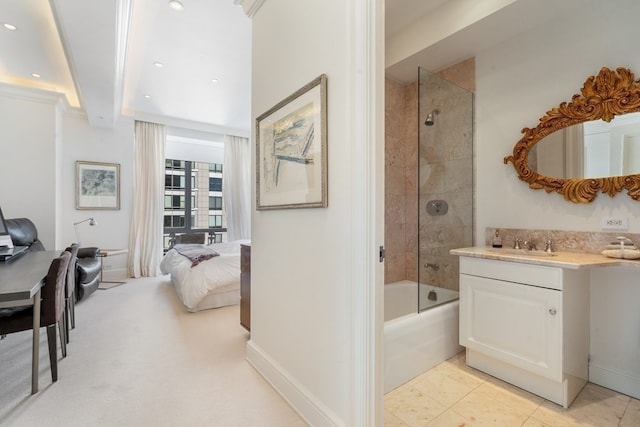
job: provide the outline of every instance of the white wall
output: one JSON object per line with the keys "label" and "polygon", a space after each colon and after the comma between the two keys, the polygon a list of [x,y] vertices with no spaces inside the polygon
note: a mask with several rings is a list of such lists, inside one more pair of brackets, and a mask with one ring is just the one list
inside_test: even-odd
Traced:
{"label": "white wall", "polygon": [[[78,226],[79,236],[83,246],[98,246],[102,248],[124,248],[128,247],[129,221],[133,196],[131,191],[133,128],[133,119],[123,119],[112,129],[99,129],[90,127],[84,115],[64,107],[59,95],[47,92],[3,86],[0,91],[0,118],[2,142],[3,163],[0,169],[0,205],[6,218],[26,217],[32,220],[38,229],[39,237],[47,250],[62,249],[76,240],[73,223],[93,216],[99,224],[90,228],[86,222]],[[120,210],[76,210],[75,164],[76,160],[116,163],[120,164],[121,193]],[[126,256],[105,259],[105,267],[114,272],[106,273],[124,277],[126,269]]]}
{"label": "white wall", "polygon": [[[97,226],[89,226],[88,222],[78,225],[78,233],[82,246],[97,246],[103,248],[128,248],[131,210],[133,197],[132,190],[133,135],[135,122],[129,118],[120,118],[113,128],[92,128],[83,114],[70,112],[62,116],[62,135],[63,147],[60,168],[63,182],[61,195],[62,233],[60,243],[65,246],[76,240],[73,223],[92,217],[97,221]],[[76,210],[76,189],[75,184],[76,164],[78,160],[120,164],[120,210]],[[105,278],[126,277],[127,256],[123,255],[104,258]]]}
{"label": "white wall", "polygon": [[[252,302],[252,342],[329,409],[340,416],[345,413],[348,336],[346,305],[348,288],[343,284],[347,271],[348,224],[344,215],[349,205],[346,182],[349,153],[345,138],[347,127],[345,121],[345,39],[344,12],[346,5],[341,1],[316,1],[306,2],[269,0],[254,19],[253,34],[253,116],[257,116],[322,73],[328,75],[329,105],[329,209],[284,210],[255,212],[252,216]],[[291,52],[295,52],[295,62],[291,58]]]}
{"label": "white wall", "polygon": [[284,383],[298,391],[326,418],[321,421],[315,420],[315,425],[344,425],[349,410],[350,352],[350,302],[351,196],[350,155],[351,151],[349,113],[349,67],[348,3],[341,0],[268,0],[253,19],[252,100],[252,114],[255,118],[324,72],[328,77],[328,163],[329,199],[328,208],[258,211],[252,211],[252,303],[251,336],[248,357],[270,381],[274,381],[274,371],[283,380],[276,388]]}
{"label": "white wall", "polygon": [[640,77],[640,46],[635,41],[637,37],[635,18],[640,11],[640,3],[631,1],[602,2],[590,1],[571,18],[560,19],[480,53],[476,57],[476,140],[477,242],[484,241],[484,231],[486,226],[581,230],[599,230],[602,216],[618,215],[629,217],[629,231],[640,232],[640,218],[637,214],[638,204],[622,193],[612,198],[601,193],[592,204],[580,205],[564,201],[562,196],[529,189],[526,183],[519,181],[511,164],[503,165],[503,157],[511,154],[513,146],[521,137],[520,130],[524,127],[534,127],[546,112],[579,91],[588,76],[597,74],[601,67],[628,67]]}
{"label": "white wall", "polygon": [[[552,22],[479,53],[476,58],[476,183],[477,242],[484,242],[486,227],[504,227],[599,231],[603,216],[621,216],[629,218],[629,232],[640,232],[639,203],[622,193],[613,198],[601,193],[592,204],[575,204],[565,201],[560,195],[529,189],[526,183],[519,181],[511,164],[503,165],[502,158],[512,153],[513,145],[520,139],[522,127],[534,127],[546,112],[579,91],[588,76],[597,74],[603,65],[609,68],[628,67],[640,78],[640,46],[637,42],[637,18],[640,14],[640,3],[628,0],[602,2],[586,0],[583,8],[571,17]],[[640,368],[636,358],[630,359],[623,354],[640,354],[640,325],[633,309],[628,306],[628,301],[640,301],[640,286],[629,286],[640,278],[636,270],[607,270],[593,272],[591,285],[592,361],[604,368],[614,368],[632,378],[628,381],[636,394],[640,394]]]}
{"label": "white wall", "polygon": [[0,86],[0,155],[2,160],[0,168],[0,206],[6,218],[26,217],[32,220],[38,228],[39,237],[46,249],[55,249],[56,198],[59,193],[56,177],[56,111],[59,107],[60,98],[49,93],[26,91],[15,91],[8,87]]}

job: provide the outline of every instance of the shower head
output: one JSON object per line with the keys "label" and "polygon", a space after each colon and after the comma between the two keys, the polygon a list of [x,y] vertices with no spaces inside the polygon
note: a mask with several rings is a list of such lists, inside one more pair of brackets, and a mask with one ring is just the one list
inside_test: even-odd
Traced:
{"label": "shower head", "polygon": [[440,111],[438,109],[434,109],[433,111],[428,114],[426,119],[424,123],[427,126],[433,126],[434,124],[434,115],[438,115]]}

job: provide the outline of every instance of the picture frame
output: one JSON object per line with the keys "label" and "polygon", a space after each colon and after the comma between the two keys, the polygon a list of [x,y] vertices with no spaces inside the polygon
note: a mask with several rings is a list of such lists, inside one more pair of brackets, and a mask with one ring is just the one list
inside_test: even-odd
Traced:
{"label": "picture frame", "polygon": [[328,207],[327,148],[327,76],[322,74],[256,118],[256,210]]}
{"label": "picture frame", "polygon": [[91,162],[87,161],[76,161],[76,209],[83,210],[120,210],[120,164],[114,163]]}

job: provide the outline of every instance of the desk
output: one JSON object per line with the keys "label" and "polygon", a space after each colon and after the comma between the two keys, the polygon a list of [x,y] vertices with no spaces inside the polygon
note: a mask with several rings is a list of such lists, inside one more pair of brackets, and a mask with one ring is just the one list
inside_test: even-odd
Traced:
{"label": "desk", "polygon": [[[119,285],[127,283],[126,282],[120,281],[103,281],[103,266],[102,259],[108,256],[112,256],[124,254],[128,253],[128,249],[100,249],[97,256],[101,258],[100,281],[100,283],[107,283]],[[101,288],[104,289],[109,289],[107,288]]]}
{"label": "desk", "polygon": [[8,263],[0,262],[0,307],[10,307],[24,305],[33,305],[34,309],[33,322],[32,367],[32,394],[37,393],[38,389],[40,320],[41,288],[53,259],[59,256],[59,251],[41,251],[29,252]]}

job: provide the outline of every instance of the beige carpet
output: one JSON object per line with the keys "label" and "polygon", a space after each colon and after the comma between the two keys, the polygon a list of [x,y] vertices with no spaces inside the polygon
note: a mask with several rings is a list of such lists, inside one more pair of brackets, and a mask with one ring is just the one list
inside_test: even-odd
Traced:
{"label": "beige carpet", "polygon": [[187,313],[177,299],[168,278],[131,279],[124,285],[106,290],[100,290],[76,306],[77,327],[71,331],[68,357],[58,361],[59,380],[52,384],[51,380],[45,331],[41,329],[40,392],[30,396],[31,372],[31,332],[13,334],[0,341],[0,426],[15,426],[302,426],[307,425],[245,360],[248,335],[239,324],[239,306],[233,306],[193,313]]}

